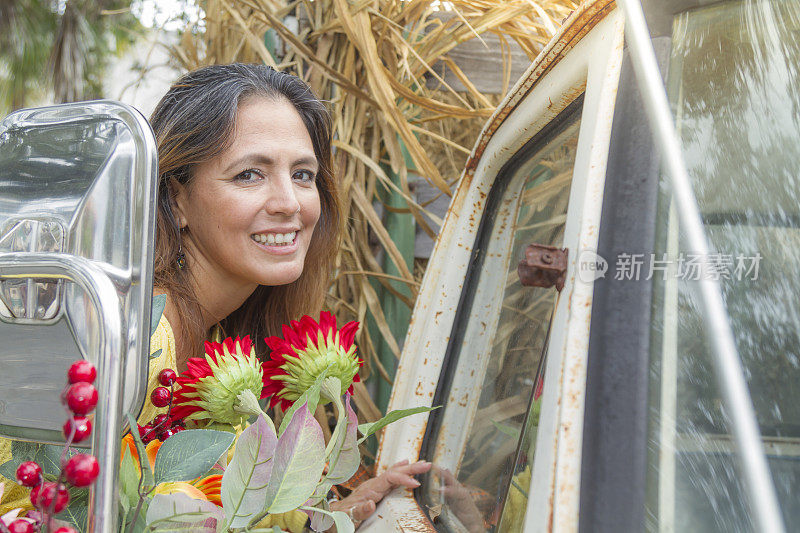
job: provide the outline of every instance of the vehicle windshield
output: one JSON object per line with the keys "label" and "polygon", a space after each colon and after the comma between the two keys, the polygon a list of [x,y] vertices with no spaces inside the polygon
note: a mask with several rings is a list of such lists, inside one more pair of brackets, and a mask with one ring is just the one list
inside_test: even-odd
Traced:
{"label": "vehicle windshield", "polygon": [[[725,3],[680,14],[674,21],[668,85],[688,167],[712,248],[712,275],[720,280],[787,526],[800,523],[800,318],[800,114],[800,0],[762,0]],[[652,328],[647,517],[648,531],[747,531],[753,528],[730,431],[726,423],[699,307],[690,292],[690,282],[699,276],[698,256],[686,247],[666,182],[662,179],[657,228],[658,249],[646,268],[655,285]]]}

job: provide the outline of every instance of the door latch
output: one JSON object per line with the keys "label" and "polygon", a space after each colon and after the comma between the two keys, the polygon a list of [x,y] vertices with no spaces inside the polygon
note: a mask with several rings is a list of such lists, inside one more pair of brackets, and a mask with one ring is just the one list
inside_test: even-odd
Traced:
{"label": "door latch", "polygon": [[547,288],[555,286],[557,291],[561,291],[565,282],[567,267],[568,250],[534,243],[527,246],[525,252],[525,258],[518,264],[518,275],[523,286],[529,286]]}

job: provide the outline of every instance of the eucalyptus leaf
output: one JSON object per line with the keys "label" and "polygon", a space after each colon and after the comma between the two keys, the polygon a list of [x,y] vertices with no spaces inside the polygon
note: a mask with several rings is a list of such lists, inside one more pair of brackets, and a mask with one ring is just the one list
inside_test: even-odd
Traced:
{"label": "eucalyptus leaf", "polygon": [[119,479],[120,487],[119,493],[121,502],[126,506],[126,513],[137,505],[139,497],[138,491],[139,475],[138,470],[134,462],[132,455],[126,445],[123,449],[123,458],[121,463]]}
{"label": "eucalyptus leaf", "polygon": [[273,514],[285,512],[298,508],[311,497],[320,479],[325,463],[324,451],[325,447],[322,429],[310,411],[307,404],[303,404],[293,415],[283,434],[279,438],[274,457],[274,465],[267,489],[266,508]]}
{"label": "eucalyptus leaf", "polygon": [[164,349],[158,349],[149,356],[150,359],[154,359],[158,357],[162,354],[163,350]]}
{"label": "eucalyptus leaf", "polygon": [[143,478],[143,484],[148,487],[154,486],[154,479],[153,472],[146,454],[145,447],[137,430],[134,430],[138,427],[135,418],[129,413],[126,414],[129,423],[129,427],[132,428],[131,434],[133,438],[139,460]]}
{"label": "eucalyptus leaf", "polygon": [[310,412],[314,413],[319,403],[320,391],[323,382],[327,377],[330,366],[320,373],[313,384],[299,397],[285,413],[278,430],[278,436],[282,435],[297,409],[298,409],[306,403]]}
{"label": "eucalyptus leaf", "polygon": [[357,472],[361,459],[357,441],[357,416],[350,404],[350,397],[348,393],[345,398],[344,412],[340,416],[347,416],[347,423],[345,431],[336,444],[328,460],[328,472],[316,489],[311,502],[323,501],[332,486],[346,482]]}
{"label": "eucalyptus leaf", "polygon": [[324,499],[318,504],[303,510],[310,516],[310,523],[309,525],[312,530],[316,532],[327,531],[334,525],[334,519],[329,515],[318,511],[321,510],[330,511],[329,502]]}
{"label": "eucalyptus leaf", "polygon": [[215,533],[219,522],[224,520],[224,512],[216,505],[208,501],[194,499],[182,493],[174,493],[170,494],[159,494],[155,496],[149,506],[146,517],[147,526],[149,531],[185,531]]}
{"label": "eucalyptus leaf", "polygon": [[165,482],[188,481],[204,475],[212,468],[233,442],[235,435],[227,431],[204,430],[187,430],[176,433],[163,442],[158,451],[155,462],[154,473],[156,484]]}
{"label": "eucalyptus leaf", "polygon": [[162,294],[153,297],[151,309],[151,337],[155,332],[157,328],[163,313],[166,303],[167,296]]}
{"label": "eucalyptus leaf", "polygon": [[434,407],[419,407],[392,411],[377,421],[360,425],[358,427],[359,432],[363,435],[358,441],[359,445],[371,435],[392,423],[406,417],[421,413],[425,413],[439,408],[440,406]]}
{"label": "eucalyptus leaf", "polygon": [[337,533],[354,533],[355,529],[354,524],[347,514],[341,511],[329,511],[314,507],[306,507],[304,506],[299,509],[306,511],[320,513],[330,516],[333,520],[336,527]]}
{"label": "eucalyptus leaf", "polygon": [[222,479],[221,499],[230,527],[237,528],[246,526],[254,515],[264,509],[266,490],[273,467],[273,458],[278,441],[274,428],[262,417],[258,417],[257,421],[242,432],[237,442],[232,460],[226,469]]}

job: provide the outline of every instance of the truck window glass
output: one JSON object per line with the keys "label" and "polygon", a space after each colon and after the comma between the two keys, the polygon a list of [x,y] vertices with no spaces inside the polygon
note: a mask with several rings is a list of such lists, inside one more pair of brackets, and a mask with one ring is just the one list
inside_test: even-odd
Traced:
{"label": "truck window glass", "polygon": [[541,402],[543,357],[546,351],[549,325],[558,296],[555,288],[521,287],[516,269],[528,244],[535,243],[561,247],[579,129],[580,99],[559,118],[558,124],[546,136],[532,141],[500,173],[488,200],[476,246],[475,264],[465,282],[465,293],[458,311],[450,361],[442,379],[449,375],[443,398],[444,407],[429,438],[428,458],[435,466],[420,490],[432,518],[448,531],[519,531],[525,510]]}
{"label": "truck window glass", "polygon": [[[712,247],[713,275],[720,280],[757,415],[786,524],[800,524],[800,360],[800,133],[800,0],[728,2],[683,13],[675,18],[668,84],[687,163]],[[698,307],[689,292],[689,284],[699,276],[696,257],[685,247],[667,186],[660,188],[656,255],[645,259],[643,273],[649,273],[654,283],[647,494],[647,531],[748,531],[752,528],[732,438],[727,426]]]}

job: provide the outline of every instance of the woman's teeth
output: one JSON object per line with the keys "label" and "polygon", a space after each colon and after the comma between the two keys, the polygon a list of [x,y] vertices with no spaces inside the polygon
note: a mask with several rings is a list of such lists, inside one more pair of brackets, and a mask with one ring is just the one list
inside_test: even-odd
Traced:
{"label": "woman's teeth", "polygon": [[253,240],[262,244],[271,245],[287,245],[293,243],[297,232],[291,232],[282,234],[278,233],[256,234],[250,235]]}

